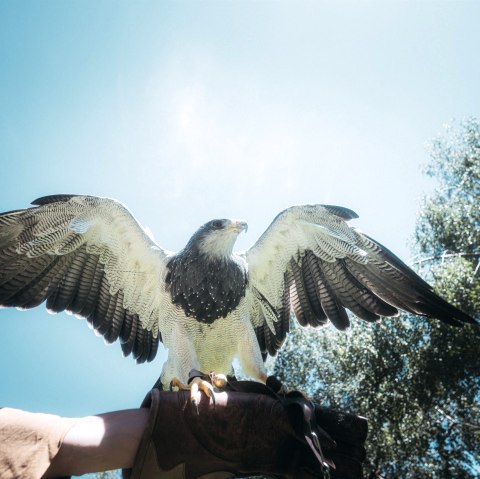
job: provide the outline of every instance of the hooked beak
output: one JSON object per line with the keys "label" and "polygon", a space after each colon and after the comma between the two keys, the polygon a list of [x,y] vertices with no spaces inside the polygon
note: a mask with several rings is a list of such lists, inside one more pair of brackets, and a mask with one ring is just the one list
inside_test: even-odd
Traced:
{"label": "hooked beak", "polygon": [[243,231],[245,231],[245,233],[248,229],[248,225],[245,221],[239,220],[232,220],[230,227],[231,228],[239,233]]}

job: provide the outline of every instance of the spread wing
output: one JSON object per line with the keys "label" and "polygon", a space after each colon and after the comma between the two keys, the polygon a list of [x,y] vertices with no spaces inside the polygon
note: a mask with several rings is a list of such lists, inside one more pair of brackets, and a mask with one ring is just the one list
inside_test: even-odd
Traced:
{"label": "spread wing", "polygon": [[57,195],[40,198],[33,202],[37,207],[0,214],[0,306],[27,309],[35,307],[45,301],[48,309],[53,312],[67,311],[86,318],[90,325],[110,343],[119,338],[124,355],[132,354],[138,362],[150,361],[155,357],[161,336],[159,329],[159,320],[163,302],[168,301],[164,286],[167,253],[148,236],[127,209],[117,201],[89,196]]}
{"label": "spread wing", "polygon": [[300,325],[321,326],[331,321],[341,331],[350,325],[347,309],[365,321],[377,321],[383,316],[396,316],[399,309],[415,314],[437,318],[457,327],[465,322],[476,323],[473,319],[435,294],[430,286],[396,256],[376,241],[348,225],[346,221],[358,217],[353,211],[340,207],[325,205],[294,206],[279,214],[253,247],[245,252],[249,273],[249,288],[254,299],[251,303],[251,317],[262,352],[273,355],[281,346],[289,329],[290,313],[292,308]]}

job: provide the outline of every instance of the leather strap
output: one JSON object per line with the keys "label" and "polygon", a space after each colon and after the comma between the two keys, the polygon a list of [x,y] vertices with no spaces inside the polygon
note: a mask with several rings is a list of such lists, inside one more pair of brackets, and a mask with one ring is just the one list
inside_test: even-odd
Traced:
{"label": "leather strap", "polygon": [[[314,404],[302,394],[298,391],[294,391],[279,394],[267,385],[252,381],[228,381],[226,390],[241,392],[247,392],[267,395],[280,401],[284,406],[297,439],[308,446],[317,461],[322,473],[322,479],[328,479],[330,476],[330,466],[324,455],[321,447],[320,438],[331,447],[335,447],[336,443],[325,430],[319,427],[316,421]],[[275,377],[273,381],[266,381],[271,384],[280,385],[279,390],[283,392],[284,388]]]}

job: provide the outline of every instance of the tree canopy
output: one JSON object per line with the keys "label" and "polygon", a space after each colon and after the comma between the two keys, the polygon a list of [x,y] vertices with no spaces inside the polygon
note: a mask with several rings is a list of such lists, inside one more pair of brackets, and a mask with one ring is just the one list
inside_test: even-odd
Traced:
{"label": "tree canopy", "polygon": [[[400,477],[405,478],[434,477],[462,478],[480,475],[480,389],[479,328],[474,326],[455,328],[435,320],[403,314],[399,317],[373,324],[354,319],[349,333],[336,332],[331,327],[321,330],[293,328],[285,346],[275,362],[274,373],[289,386],[303,389],[324,404],[365,416],[369,419],[368,457],[365,469],[370,478]],[[434,286],[435,290],[446,299],[474,317],[479,315],[480,292],[480,125],[476,118],[448,125],[442,134],[432,141],[426,173],[437,181],[437,187],[431,195],[425,198],[418,217],[414,240],[417,259],[413,267]]]}

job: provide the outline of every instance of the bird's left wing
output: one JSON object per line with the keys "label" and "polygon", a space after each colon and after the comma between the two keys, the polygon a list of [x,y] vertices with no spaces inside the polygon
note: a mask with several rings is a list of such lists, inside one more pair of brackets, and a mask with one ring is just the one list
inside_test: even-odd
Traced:
{"label": "bird's left wing", "polygon": [[365,321],[376,321],[382,316],[396,316],[400,309],[416,314],[435,317],[453,325],[460,325],[464,322],[475,323],[473,319],[448,303],[433,292],[430,286],[390,251],[369,237],[348,225],[346,221],[359,217],[353,211],[342,207],[326,205],[293,206],[279,214],[253,247],[245,252],[245,258],[248,264],[248,283],[252,299],[250,315],[262,352],[273,355],[281,346],[289,329],[290,313],[292,308],[300,325],[320,326],[330,321],[339,329],[346,329],[350,324],[346,308]]}
{"label": "bird's left wing", "polygon": [[33,308],[46,300],[46,307],[53,312],[67,311],[87,319],[91,326],[110,343],[119,338],[125,355],[132,354],[138,362],[150,361],[155,357],[161,336],[161,313],[168,298],[165,291],[166,259],[168,254],[149,237],[126,208],[115,200],[90,196],[56,195],[38,199],[32,203],[38,207],[0,214],[0,307]]}

